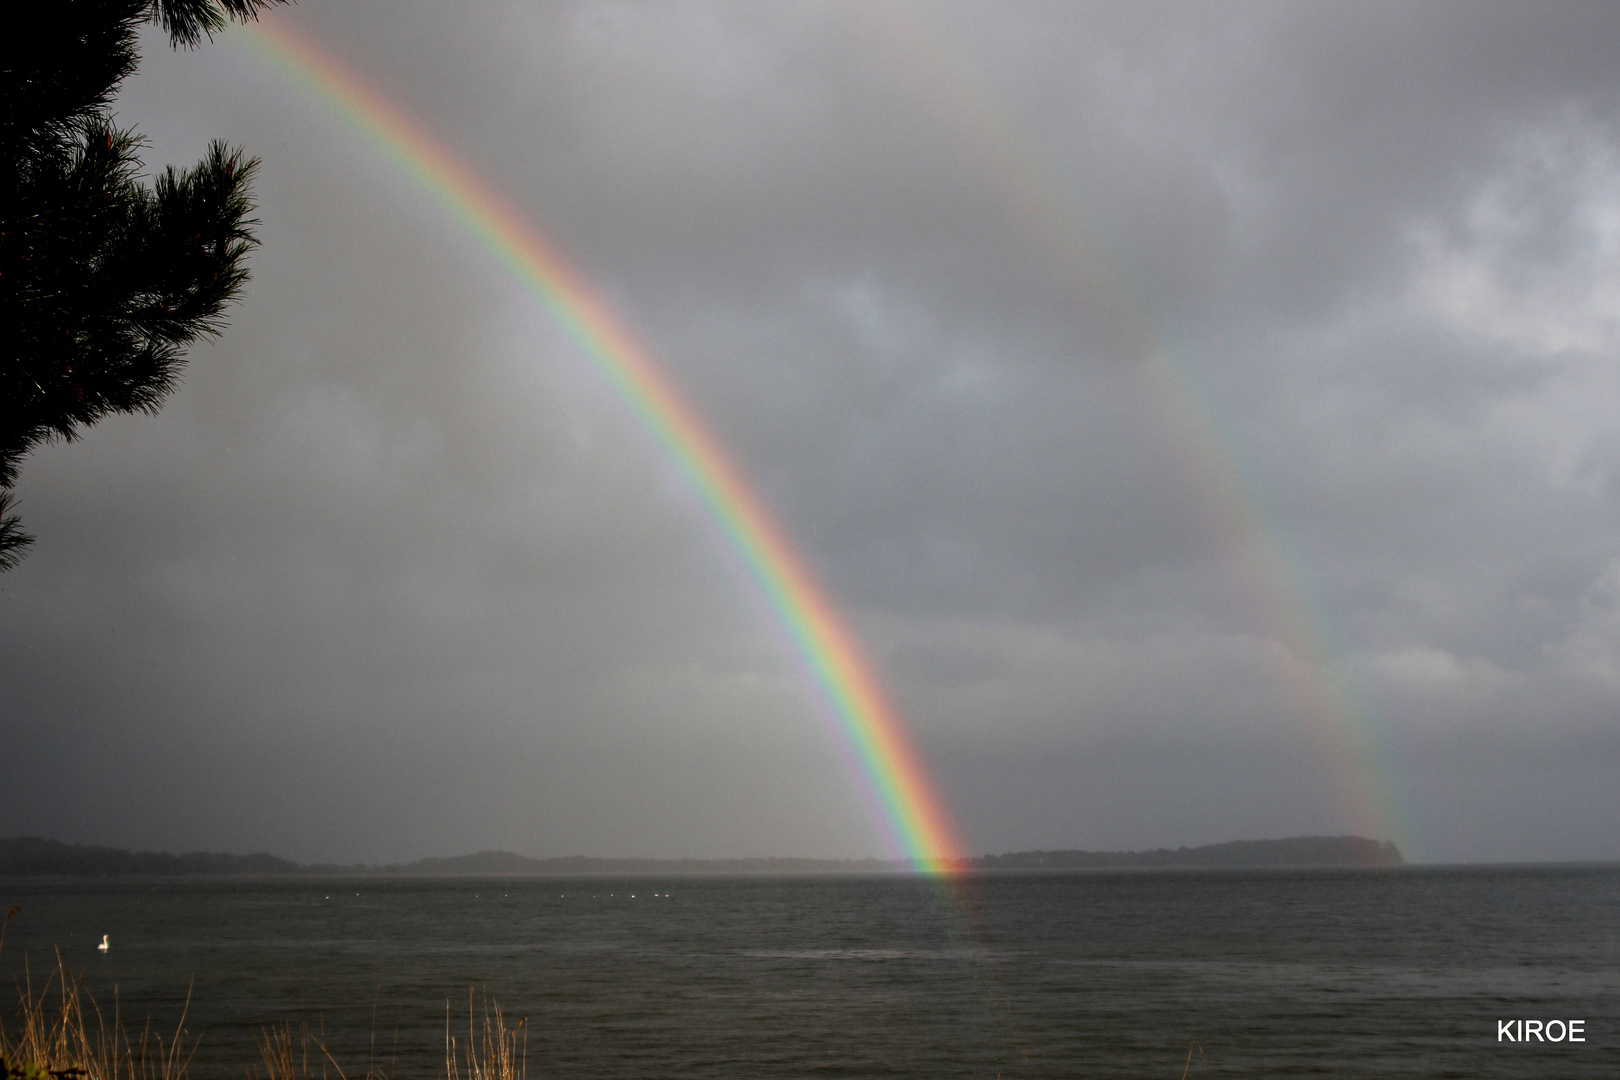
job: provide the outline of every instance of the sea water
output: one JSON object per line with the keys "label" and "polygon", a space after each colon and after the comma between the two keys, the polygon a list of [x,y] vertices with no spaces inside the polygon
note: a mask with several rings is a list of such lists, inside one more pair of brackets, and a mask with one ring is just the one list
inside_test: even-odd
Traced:
{"label": "sea water", "polygon": [[[192,1077],[243,1077],[257,1060],[255,1034],[282,1021],[315,1032],[347,1076],[443,1077],[446,1027],[465,1043],[470,992],[479,1015],[496,1000],[509,1024],[525,1020],[527,1071],[532,1078],[751,1077],[1168,1077],[1313,1075],[1355,1077],[1620,1077],[1620,868],[1609,866],[1190,871],[984,875],[946,884],[908,876],[428,879],[352,878],[44,881],[0,880],[0,907],[20,906],[0,953],[0,976],[9,987],[28,968],[36,988],[61,957],[106,1012],[166,1035],[182,1021],[195,1045]],[[1499,1020],[1584,1020],[1584,1042],[1515,1042],[1499,1037]]]}

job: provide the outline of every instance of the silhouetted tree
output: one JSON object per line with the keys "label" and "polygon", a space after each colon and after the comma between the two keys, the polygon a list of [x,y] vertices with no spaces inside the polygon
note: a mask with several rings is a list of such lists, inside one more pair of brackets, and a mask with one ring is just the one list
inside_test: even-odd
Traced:
{"label": "silhouetted tree", "polygon": [[246,281],[245,255],[254,245],[250,183],[258,162],[216,141],[202,161],[189,170],[166,169],[149,187],[138,182],[140,137],[112,123],[110,102],[138,62],[137,37],[141,23],[158,22],[175,46],[195,46],[234,19],[246,20],[280,0],[35,0],[8,14],[0,42],[0,570],[10,569],[30,540],[10,510],[20,460],[34,445],[53,438],[67,440],[112,412],[155,412],[175,386],[184,348],[201,336],[220,333],[224,310]]}

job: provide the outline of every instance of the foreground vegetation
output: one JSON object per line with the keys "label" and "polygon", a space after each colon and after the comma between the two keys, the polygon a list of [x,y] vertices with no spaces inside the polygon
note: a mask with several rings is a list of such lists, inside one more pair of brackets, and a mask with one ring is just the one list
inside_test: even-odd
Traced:
{"label": "foreground vegetation", "polygon": [[[109,1016],[58,958],[57,966],[36,992],[29,973],[18,987],[18,1009],[13,1023],[0,1022],[0,1080],[185,1080],[196,1044],[186,1029],[185,1010],[171,1035],[153,1029],[149,1020],[133,1033],[124,1022],[115,996]],[[480,1002],[469,989],[465,1029],[452,1028],[450,1004],[446,1003],[444,1080],[525,1080],[527,1021],[507,1024],[498,1002],[486,997]],[[256,1037],[260,1061],[245,1064],[247,1080],[350,1080],[349,1075],[328,1050],[320,1033],[301,1023],[296,1031],[288,1021],[264,1025]],[[355,1071],[356,1080],[391,1080],[391,1074],[372,1060],[363,1072]],[[0,922],[0,944],[5,926]]]}
{"label": "foreground vegetation", "polygon": [[[171,1035],[153,1031],[149,1021],[133,1033],[122,1020],[115,1001],[110,1017],[103,1012],[73,974],[59,966],[37,993],[27,981],[19,989],[18,1023],[0,1027],[0,1080],[186,1080],[195,1043],[185,1028],[184,1014]],[[526,1073],[526,1020],[508,1025],[497,1001],[486,999],[478,1004],[470,992],[464,1032],[452,1030],[448,1002],[444,1070],[445,1080],[524,1080]],[[351,1080],[343,1066],[330,1054],[319,1032],[284,1021],[264,1026],[256,1038],[260,1061],[245,1066],[247,1080]],[[391,1074],[372,1061],[363,1072],[355,1069],[355,1080],[391,1080]]]}

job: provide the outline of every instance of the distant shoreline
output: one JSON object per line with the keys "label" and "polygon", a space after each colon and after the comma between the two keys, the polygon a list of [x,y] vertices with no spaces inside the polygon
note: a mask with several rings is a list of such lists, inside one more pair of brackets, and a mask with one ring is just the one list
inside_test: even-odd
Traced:
{"label": "distant shoreline", "polygon": [[[301,864],[269,854],[135,852],[111,847],[77,845],[36,837],[0,838],[0,877],[297,877],[343,875],[399,877],[416,876],[589,876],[656,874],[689,875],[899,874],[914,872],[906,860],[773,857],[722,859],[609,858],[580,856],[533,858],[501,850],[383,865]],[[951,870],[969,872],[1146,869],[1168,868],[1383,867],[1407,865],[1394,842],[1351,836],[1232,841],[1224,844],[1135,851],[1036,850],[964,858],[950,863]]]}

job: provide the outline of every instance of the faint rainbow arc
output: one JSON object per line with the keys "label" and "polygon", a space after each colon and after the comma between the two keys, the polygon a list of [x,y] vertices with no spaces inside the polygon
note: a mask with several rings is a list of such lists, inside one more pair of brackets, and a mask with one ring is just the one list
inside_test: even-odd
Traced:
{"label": "faint rainbow arc", "polygon": [[839,613],[713,435],[643,346],[586,281],[529,222],[411,118],[321,49],[269,18],[243,34],[266,57],[405,172],[484,247],[544,307],[620,395],[695,490],[741,558],[800,653],[856,755],[892,835],[916,870],[947,874],[964,851],[897,712]]}
{"label": "faint rainbow arc", "polygon": [[1381,743],[1369,714],[1338,663],[1331,624],[1312,591],[1303,558],[1288,546],[1286,533],[1267,512],[1258,482],[1242,468],[1242,454],[1187,366],[1167,350],[1143,303],[1128,289],[1126,273],[1110,263],[1112,252],[1098,240],[1068,182],[1009,108],[1002,105],[964,35],[939,25],[947,17],[937,5],[902,3],[861,5],[857,9],[905,52],[941,114],[951,120],[999,170],[1009,196],[1033,223],[1030,237],[1063,276],[1110,349],[1131,364],[1132,376],[1197,497],[1251,584],[1258,612],[1290,655],[1284,659],[1279,681],[1299,712],[1312,719],[1338,785],[1343,809],[1356,826],[1399,841],[1409,857],[1418,852],[1417,841],[1394,774],[1393,756]]}

